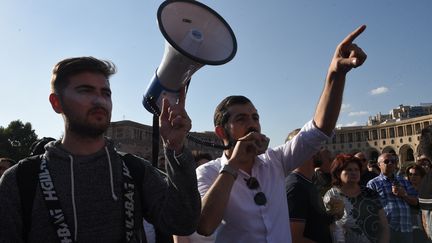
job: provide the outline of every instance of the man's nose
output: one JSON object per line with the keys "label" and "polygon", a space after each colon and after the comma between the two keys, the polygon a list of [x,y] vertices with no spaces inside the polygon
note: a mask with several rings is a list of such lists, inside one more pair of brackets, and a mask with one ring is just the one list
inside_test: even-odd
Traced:
{"label": "man's nose", "polygon": [[108,99],[102,94],[97,94],[96,96],[95,94],[92,101],[93,105],[106,107],[108,103]]}

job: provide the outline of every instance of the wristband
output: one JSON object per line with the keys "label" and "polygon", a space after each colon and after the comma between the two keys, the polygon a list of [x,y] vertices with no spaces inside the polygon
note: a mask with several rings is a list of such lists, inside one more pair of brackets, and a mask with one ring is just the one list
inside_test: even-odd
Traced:
{"label": "wristband", "polygon": [[229,174],[233,176],[235,181],[238,175],[238,171],[229,165],[227,164],[225,164],[220,171],[220,174],[224,173],[224,172]]}

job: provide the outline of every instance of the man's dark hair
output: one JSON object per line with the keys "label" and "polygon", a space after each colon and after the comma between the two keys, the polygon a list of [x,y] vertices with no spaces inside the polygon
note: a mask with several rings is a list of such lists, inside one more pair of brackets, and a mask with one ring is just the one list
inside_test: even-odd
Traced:
{"label": "man's dark hair", "polygon": [[192,150],[192,154],[194,158],[195,162],[197,162],[202,159],[207,159],[209,161],[213,160],[212,156],[209,153],[205,152],[198,151],[194,150],[193,152]]}
{"label": "man's dark hair", "polygon": [[33,142],[31,146],[30,147],[30,156],[42,154],[46,153],[45,152],[45,145],[50,142],[53,141],[55,141],[55,139],[51,137],[44,137],[40,139]]}
{"label": "man's dark hair", "polygon": [[249,99],[244,96],[234,95],[236,96],[229,96],[222,100],[216,108],[214,115],[214,126],[224,126],[227,122],[230,116],[228,112],[228,108],[234,105],[239,105],[250,103],[252,103]]}
{"label": "man's dark hair", "polygon": [[83,72],[87,72],[100,73],[106,77],[107,79],[116,72],[116,67],[112,62],[104,60],[100,60],[93,57],[76,57],[72,58],[65,59],[56,64],[52,71],[51,84],[51,92],[58,94],[61,94],[67,85],[70,77],[79,74]]}
{"label": "man's dark hair", "polygon": [[421,137],[419,145],[419,155],[424,155],[430,159],[431,161],[432,159],[432,125],[425,127],[421,132]]}

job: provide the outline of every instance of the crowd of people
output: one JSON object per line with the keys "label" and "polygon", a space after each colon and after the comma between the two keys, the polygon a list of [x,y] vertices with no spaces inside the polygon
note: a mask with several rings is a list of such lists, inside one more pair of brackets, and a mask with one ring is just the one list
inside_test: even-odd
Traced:
{"label": "crowd of people", "polygon": [[0,158],[0,242],[165,242],[188,243],[205,242],[226,243],[275,242],[361,242],[429,242],[432,230],[432,174],[431,170],[432,146],[432,126],[422,131],[421,154],[416,163],[406,168],[406,173],[400,173],[396,154],[382,153],[375,162],[369,161],[365,153],[332,155],[328,150],[321,148],[321,144],[332,136],[340,111],[347,73],[365,62],[366,54],[353,42],[367,27],[361,26],[346,37],[337,47],[330,64],[322,92],[313,117],[302,128],[290,133],[285,143],[274,148],[268,148],[269,140],[261,131],[260,116],[252,101],[243,95],[228,96],[219,103],[214,114],[215,133],[227,147],[220,158],[212,158],[207,154],[188,150],[185,141],[192,123],[185,109],[186,89],[181,89],[176,103],[163,99],[159,121],[159,127],[165,155],[159,158],[159,168],[155,168],[147,161],[134,155],[118,152],[111,141],[103,135],[110,123],[112,107],[109,77],[117,71],[113,63],[91,57],[68,58],[57,63],[52,71],[50,103],[54,111],[62,116],[64,121],[64,135],[58,140],[47,138],[38,142],[32,149],[32,154],[17,163],[7,158]]}

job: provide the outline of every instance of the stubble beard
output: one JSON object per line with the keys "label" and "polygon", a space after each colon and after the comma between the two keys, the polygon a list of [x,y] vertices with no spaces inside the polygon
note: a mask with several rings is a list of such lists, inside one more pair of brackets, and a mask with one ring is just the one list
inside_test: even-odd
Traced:
{"label": "stubble beard", "polygon": [[89,115],[88,113],[84,120],[75,119],[73,115],[69,115],[65,113],[65,118],[66,128],[67,130],[76,134],[82,137],[93,138],[97,138],[103,135],[107,130],[109,126],[110,122],[110,115],[108,115],[107,120],[103,122],[93,123],[89,121]]}

